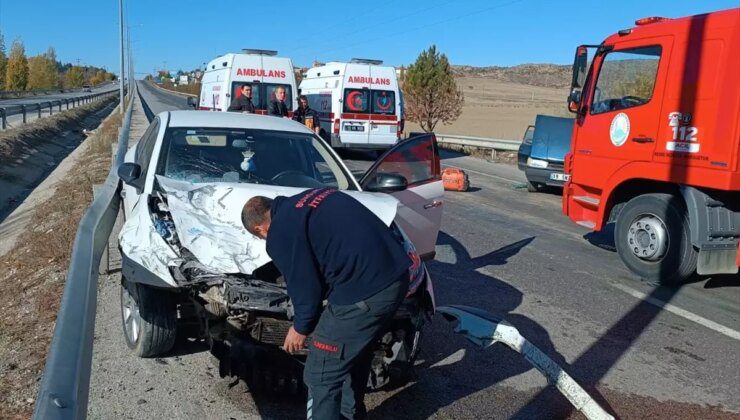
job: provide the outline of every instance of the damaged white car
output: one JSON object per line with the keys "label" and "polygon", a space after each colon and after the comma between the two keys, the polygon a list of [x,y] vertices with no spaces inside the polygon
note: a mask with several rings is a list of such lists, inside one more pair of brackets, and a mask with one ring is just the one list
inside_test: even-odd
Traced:
{"label": "damaged white car", "polygon": [[391,328],[378,340],[369,386],[375,389],[389,382],[396,373],[403,374],[412,363],[418,351],[420,333],[426,318],[435,310],[431,279],[421,259],[432,257],[441,220],[443,192],[436,141],[432,134],[408,139],[387,152],[357,181],[345,164],[325,142],[301,124],[285,119],[255,115],[190,111],[175,111],[159,114],[137,144],[130,149],[117,174],[125,183],[122,190],[125,221],[119,237],[122,260],[121,309],[126,342],[136,355],[149,358],[172,350],[179,327],[196,326],[190,334],[205,340],[220,363],[221,376],[240,376],[257,388],[297,390],[301,387],[301,371],[305,353],[289,355],[280,349],[294,314],[283,278],[267,256],[264,242],[249,234],[241,224],[240,213],[245,201],[254,196],[294,195],[307,188],[334,187],[356,198],[388,224],[396,223],[405,234],[407,251],[412,255],[417,276]]}

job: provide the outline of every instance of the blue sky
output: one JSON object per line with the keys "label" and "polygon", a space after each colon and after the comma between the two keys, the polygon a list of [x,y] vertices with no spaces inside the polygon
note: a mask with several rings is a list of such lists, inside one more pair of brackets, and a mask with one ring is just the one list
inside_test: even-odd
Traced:
{"label": "blue sky", "polygon": [[[246,48],[276,49],[281,55],[292,57],[295,65],[309,66],[313,60],[346,60],[353,57],[376,58],[393,65],[411,64],[420,51],[434,43],[453,63],[479,66],[530,63],[570,63],[575,46],[581,43],[597,43],[619,29],[632,26],[637,18],[655,15],[677,17],[740,6],[740,0],[639,0],[599,1],[475,0],[431,0],[423,1],[365,0],[357,2],[335,0],[264,2],[222,0],[206,1],[182,0],[171,2],[123,0],[131,29],[137,73],[148,73],[165,66],[171,70],[197,68],[217,55]],[[21,37],[30,56],[54,45],[59,59],[66,62],[103,66],[118,72],[118,0],[32,0],[18,1],[0,0],[0,26],[8,49],[14,37]]]}

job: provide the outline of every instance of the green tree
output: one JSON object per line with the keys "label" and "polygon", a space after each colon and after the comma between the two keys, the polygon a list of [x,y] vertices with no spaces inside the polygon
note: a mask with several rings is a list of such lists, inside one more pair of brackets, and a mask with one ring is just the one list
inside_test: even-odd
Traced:
{"label": "green tree", "polygon": [[446,55],[438,52],[434,44],[429,49],[421,53],[414,64],[409,67],[404,76],[403,89],[405,100],[405,111],[408,119],[419,124],[424,131],[429,132],[433,131],[439,122],[449,124],[457,119],[461,114],[464,101],[463,93],[457,87],[452,70]]}
{"label": "green tree", "polygon": [[71,66],[65,74],[64,79],[64,88],[77,88],[82,87],[85,82],[84,68],[77,66]]}
{"label": "green tree", "polygon": [[7,64],[6,73],[6,90],[25,90],[27,85],[29,72],[28,61],[25,55],[25,49],[21,40],[18,38],[13,42]]}
{"label": "green tree", "polygon": [[0,32],[0,90],[5,90],[5,78],[7,63],[7,58],[5,45],[4,40],[4,36]]}
{"label": "green tree", "polygon": [[46,53],[29,58],[28,62],[29,70],[28,84],[27,88],[30,90],[39,89],[51,89],[58,86],[59,79],[57,67],[55,51],[50,47]]}

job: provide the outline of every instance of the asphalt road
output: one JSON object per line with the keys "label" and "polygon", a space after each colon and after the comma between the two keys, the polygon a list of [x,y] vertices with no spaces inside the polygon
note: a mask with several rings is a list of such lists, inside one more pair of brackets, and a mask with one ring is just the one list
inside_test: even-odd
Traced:
{"label": "asphalt road", "polygon": [[[41,103],[49,101],[57,101],[61,99],[68,99],[98,93],[118,91],[118,84],[111,83],[91,89],[91,92],[72,92],[56,93],[48,95],[5,99],[0,100],[0,108],[21,105],[25,105]],[[67,105],[62,104],[60,112],[59,107],[56,105],[50,110],[46,103],[40,114],[36,108],[27,111],[26,120],[27,123],[39,118],[43,118],[63,112],[67,110]],[[7,117],[5,121],[7,128],[16,128],[23,125],[23,118],[22,114],[15,114]],[[69,109],[73,109],[76,105],[71,103]]]}
{"label": "asphalt road", "polygon": [[63,99],[67,99],[80,96],[88,95],[92,93],[100,93],[118,89],[118,84],[112,83],[90,89],[92,92],[83,92],[79,91],[71,92],[58,92],[47,95],[29,96],[17,98],[0,99],[0,107],[36,103],[46,101],[53,101]]}
{"label": "asphalt road", "polygon": [[[522,175],[515,167],[445,152],[443,165],[467,169],[473,189],[466,193],[447,193],[436,261],[430,263],[438,304],[462,304],[477,307],[504,317],[573,376],[610,412],[622,418],[740,418],[738,344],[740,324],[740,280],[737,276],[698,279],[679,288],[657,287],[637,279],[623,266],[614,251],[610,233],[592,234],[570,222],[560,211],[560,196],[555,193],[527,193]],[[125,351],[118,312],[116,276],[109,277],[101,291],[98,317],[106,318],[105,325],[96,327],[96,358],[91,403],[91,418],[129,417],[134,418],[299,418],[304,415],[303,402],[279,397],[253,397],[242,384],[219,378],[199,343],[184,342],[173,356],[141,361]],[[371,394],[366,397],[371,418],[557,418],[578,417],[564,398],[518,355],[499,345],[483,350],[454,335],[451,326],[438,315],[425,330],[419,364],[412,382],[403,387]],[[160,92],[142,85],[142,94],[154,112],[183,107],[186,99]],[[372,162],[361,155],[348,155],[354,168],[366,167]]]}

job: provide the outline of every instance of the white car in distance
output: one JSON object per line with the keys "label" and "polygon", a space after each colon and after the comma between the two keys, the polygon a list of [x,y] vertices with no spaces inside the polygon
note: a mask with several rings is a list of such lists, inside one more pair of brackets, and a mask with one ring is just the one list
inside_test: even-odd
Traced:
{"label": "white car in distance", "polygon": [[298,391],[305,353],[290,355],[280,349],[294,313],[283,278],[267,256],[264,242],[245,231],[239,218],[244,203],[253,196],[293,195],[309,188],[334,187],[356,198],[389,225],[396,223],[416,264],[410,293],[386,334],[378,341],[369,386],[375,388],[385,385],[397,373],[402,375],[413,363],[418,351],[419,335],[425,318],[434,312],[433,288],[425,265],[418,260],[432,257],[441,220],[443,192],[437,146],[433,133],[402,141],[376,161],[359,181],[327,143],[296,121],[266,116],[196,111],[174,111],[158,114],[135,146],[130,149],[117,173],[124,183],[122,190],[124,222],[119,238],[122,260],[121,311],[126,344],[140,358],[166,354],[174,347],[177,330],[185,325],[198,325],[187,334],[205,341],[220,362],[221,376],[241,376],[255,389]]}

